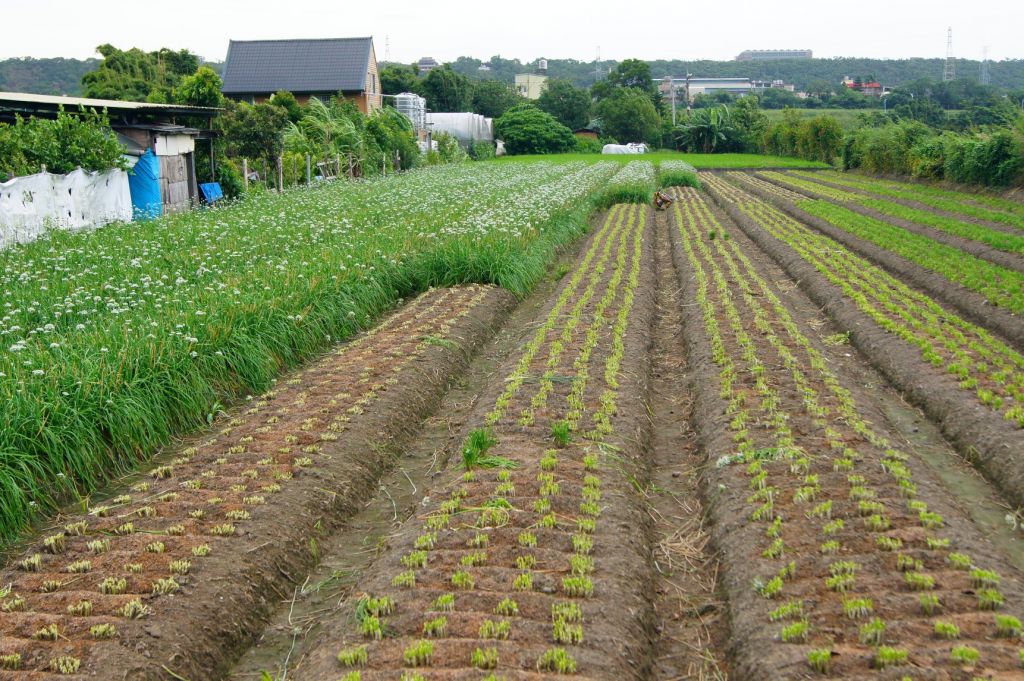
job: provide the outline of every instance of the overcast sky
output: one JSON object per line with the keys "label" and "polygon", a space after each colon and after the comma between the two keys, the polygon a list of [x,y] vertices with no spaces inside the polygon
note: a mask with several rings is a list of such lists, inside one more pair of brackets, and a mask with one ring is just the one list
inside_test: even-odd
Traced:
{"label": "overcast sky", "polygon": [[210,60],[223,60],[229,39],[319,38],[373,35],[379,60],[384,60],[387,44],[392,61],[411,62],[428,55],[445,62],[464,55],[485,59],[495,54],[527,61],[539,57],[593,60],[599,48],[602,59],[730,59],[744,49],[788,48],[812,49],[818,57],[851,56],[884,58],[945,57],[947,26],[953,26],[954,52],[957,57],[980,59],[986,45],[992,60],[1024,58],[1024,0],[990,0],[978,3],[944,0],[864,0],[843,3],[826,0],[727,0],[698,2],[691,0],[562,1],[552,0],[505,0],[501,2],[461,2],[454,0],[372,0],[368,3],[339,0],[180,0],[164,2],[115,0],[0,0],[0,57],[95,57],[95,46],[104,43],[152,50],[160,47],[187,48]]}

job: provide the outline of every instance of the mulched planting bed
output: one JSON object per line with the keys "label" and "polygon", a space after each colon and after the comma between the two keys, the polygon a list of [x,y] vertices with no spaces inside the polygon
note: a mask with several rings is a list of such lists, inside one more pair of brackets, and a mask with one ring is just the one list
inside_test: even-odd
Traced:
{"label": "mulched planting bed", "polygon": [[699,192],[676,189],[674,253],[685,300],[683,332],[687,342],[696,427],[710,467],[705,492],[711,509],[713,538],[720,551],[724,585],[729,598],[735,675],[739,678],[797,679],[826,674],[831,678],[938,679],[1017,678],[1021,672],[1020,616],[1024,595],[1019,574],[1011,568],[910,451],[901,449],[870,407],[871,396],[845,377],[827,349],[810,331],[815,313],[794,315],[775,282],[781,275],[749,239]]}
{"label": "mulched planting bed", "polygon": [[471,420],[465,441],[469,459],[478,462],[443,475],[418,514],[403,525],[361,583],[362,596],[351,600],[293,674],[300,679],[414,679],[547,678],[556,673],[574,672],[582,678],[644,678],[648,672],[649,568],[644,519],[632,485],[648,427],[643,409],[652,305],[653,224],[646,207],[613,206],[519,355],[509,362]]}
{"label": "mulched planting bed", "polygon": [[0,677],[37,679],[76,673],[101,678],[215,678],[246,640],[258,631],[271,600],[315,560],[307,543],[313,529],[333,525],[359,507],[389,461],[389,451],[436,402],[447,383],[465,364],[467,355],[486,338],[515,302],[512,295],[489,285],[427,291],[376,327],[300,372],[288,375],[273,389],[214,421],[214,429],[166,452],[137,480],[128,482],[115,496],[63,514],[0,573]]}

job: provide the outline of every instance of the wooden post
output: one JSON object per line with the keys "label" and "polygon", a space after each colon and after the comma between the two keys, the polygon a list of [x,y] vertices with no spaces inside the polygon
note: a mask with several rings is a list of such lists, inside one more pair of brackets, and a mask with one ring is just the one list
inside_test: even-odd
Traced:
{"label": "wooden post", "polygon": [[244,190],[248,192],[249,186],[249,180],[248,163],[247,159],[243,158],[242,161],[243,181],[244,185]]}
{"label": "wooden post", "polygon": [[278,193],[283,192],[283,156],[277,156],[277,187]]}
{"label": "wooden post", "polygon": [[306,156],[306,180],[307,186],[311,186],[311,158],[308,153]]}
{"label": "wooden post", "polygon": [[336,155],[336,159],[335,178],[336,179],[341,176],[340,155]]}

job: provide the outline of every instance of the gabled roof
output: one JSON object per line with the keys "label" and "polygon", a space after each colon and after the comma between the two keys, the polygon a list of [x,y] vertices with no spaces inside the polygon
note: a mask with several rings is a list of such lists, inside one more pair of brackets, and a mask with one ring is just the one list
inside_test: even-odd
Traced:
{"label": "gabled roof", "polygon": [[292,40],[230,41],[225,65],[222,91],[227,94],[270,93],[285,89],[294,93],[313,92],[363,92],[366,87],[366,76],[373,51],[371,37],[355,38]]}

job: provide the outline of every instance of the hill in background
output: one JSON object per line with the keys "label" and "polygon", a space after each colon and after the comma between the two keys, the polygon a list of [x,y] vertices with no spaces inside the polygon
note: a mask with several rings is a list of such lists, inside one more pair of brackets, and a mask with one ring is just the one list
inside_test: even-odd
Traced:
{"label": "hill in background", "polygon": [[79,95],[81,91],[81,79],[84,74],[98,67],[100,59],[83,60],[64,58],[15,58],[0,61],[0,91],[27,92],[39,94],[62,95]]}
{"label": "hill in background", "polygon": [[[886,86],[896,86],[921,78],[941,80],[944,60],[919,58],[902,60],[842,57],[825,59],[794,59],[771,61],[649,60],[653,77],[682,76],[688,71],[697,77],[746,77],[762,80],[780,79],[794,84],[798,90],[812,91],[821,87],[835,87],[844,76],[874,77]],[[53,94],[77,95],[81,94],[81,77],[99,66],[100,59],[81,60],[64,58],[14,58],[0,61],[0,90]],[[472,57],[460,57],[452,63],[455,70],[473,78],[492,78],[511,83],[516,73],[529,72],[535,68],[537,61],[527,62],[495,56],[486,62]],[[593,62],[569,59],[548,59],[548,76],[567,79],[579,86],[587,88],[616,65],[614,61]],[[1024,59],[990,62],[991,85],[1012,90],[1024,89]],[[981,62],[958,58],[956,65],[958,78],[978,80]],[[206,63],[219,71],[221,63]],[[485,63],[489,68],[480,70]]]}

